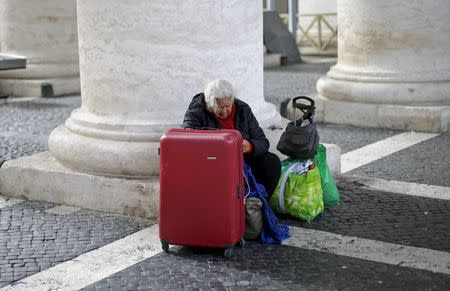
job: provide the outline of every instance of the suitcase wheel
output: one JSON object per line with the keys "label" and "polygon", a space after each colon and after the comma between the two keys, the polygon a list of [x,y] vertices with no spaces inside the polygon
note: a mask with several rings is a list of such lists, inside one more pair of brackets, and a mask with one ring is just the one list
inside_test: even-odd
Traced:
{"label": "suitcase wheel", "polygon": [[238,244],[240,247],[244,247],[245,246],[245,242],[244,238],[241,238],[238,243]]}
{"label": "suitcase wheel", "polygon": [[169,252],[169,243],[167,241],[161,240],[161,243],[163,251],[167,253]]}
{"label": "suitcase wheel", "polygon": [[228,259],[231,258],[234,248],[234,246],[229,246],[231,247],[227,247],[224,251],[224,257]]}

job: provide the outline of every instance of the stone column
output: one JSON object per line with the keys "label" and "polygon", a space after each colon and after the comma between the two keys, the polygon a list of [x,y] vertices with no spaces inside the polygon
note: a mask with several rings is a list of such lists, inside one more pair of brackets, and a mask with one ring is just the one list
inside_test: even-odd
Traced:
{"label": "stone column", "polygon": [[84,172],[104,175],[136,177],[144,178],[160,174],[158,154],[159,140],[164,130],[181,125],[186,108],[194,95],[202,91],[208,81],[217,78],[227,79],[236,87],[238,97],[249,103],[264,127],[280,123],[281,119],[274,105],[264,102],[263,89],[262,1],[218,0],[211,1],[141,0],[126,1],[118,0],[78,0],[78,13],[82,106],[73,112],[68,120],[51,134],[49,141],[50,152],[66,167]]}
{"label": "stone column", "polygon": [[0,72],[0,93],[15,96],[30,96],[53,95],[60,95],[80,92],[78,57],[76,11],[76,0],[0,0],[0,52],[10,54],[27,56],[27,69],[4,71]]}
{"label": "stone column", "polygon": [[327,122],[346,123],[355,125],[439,132],[447,130],[450,123],[450,13],[448,0],[423,1],[419,0],[380,1],[364,0],[338,0],[338,62],[317,84],[319,95],[319,119]]}

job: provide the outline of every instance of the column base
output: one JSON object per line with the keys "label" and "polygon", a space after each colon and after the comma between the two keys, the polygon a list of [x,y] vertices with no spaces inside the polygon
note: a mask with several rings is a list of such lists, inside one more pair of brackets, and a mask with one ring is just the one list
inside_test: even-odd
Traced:
{"label": "column base", "polygon": [[[322,122],[351,125],[365,127],[383,128],[440,133],[449,130],[450,126],[450,106],[414,106],[385,104],[361,103],[332,100],[317,94],[310,94],[316,100],[316,122]],[[292,106],[290,102],[287,109],[288,117],[292,117]]]}
{"label": "column base", "polygon": [[87,174],[73,171],[63,166],[47,152],[37,154],[5,162],[0,169],[0,192],[4,195],[29,200],[46,201],[66,205],[103,211],[125,215],[149,218],[157,217],[159,201],[159,177],[152,177],[148,179],[136,179],[114,178]]}
{"label": "column base", "polygon": [[[23,97],[49,97],[76,94],[80,94],[80,80],[78,76],[73,78],[44,79],[35,80],[19,79],[0,79],[0,93],[4,95]],[[50,84],[50,86],[45,84]]]}
{"label": "column base", "polygon": [[[97,128],[81,127],[81,134],[69,130],[66,126],[73,118],[69,118],[66,122],[66,125],[62,125],[54,129],[49,136],[48,145],[50,153],[64,166],[73,170],[85,173],[90,173],[94,175],[136,179],[144,179],[159,175],[159,157],[158,153],[159,143],[159,134],[157,140],[151,141],[153,137],[150,126],[146,135],[144,132],[143,140],[138,140],[139,135],[129,132],[125,132],[120,130],[108,130],[107,125],[101,123]],[[118,125],[124,127],[128,125]],[[107,130],[103,130],[106,126]]]}

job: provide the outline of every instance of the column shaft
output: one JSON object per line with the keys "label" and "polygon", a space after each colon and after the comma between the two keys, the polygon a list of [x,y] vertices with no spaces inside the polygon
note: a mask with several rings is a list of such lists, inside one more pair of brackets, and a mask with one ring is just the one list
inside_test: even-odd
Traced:
{"label": "column shaft", "polygon": [[82,106],[73,112],[65,124],[54,131],[49,140],[49,151],[66,166],[80,171],[105,175],[146,177],[159,174],[159,162],[157,150],[162,132],[168,128],[180,126],[186,109],[192,97],[202,91],[207,82],[215,78],[227,79],[235,86],[238,97],[249,103],[264,127],[281,121],[274,105],[264,102],[263,89],[262,1],[218,0],[211,1],[141,0],[126,1],[116,0],[78,0],[78,14]]}
{"label": "column shaft", "polygon": [[76,0],[40,0],[36,1],[22,0],[0,0],[0,52],[27,56],[27,68],[23,69],[0,72],[0,92],[11,95],[20,96],[41,96],[41,85],[47,83],[52,85],[54,94],[59,95],[80,92],[78,57],[76,11]]}
{"label": "column shaft", "polygon": [[[338,0],[338,63],[330,69],[327,75],[318,81],[317,88],[320,95],[325,100],[324,121],[383,127],[432,131],[446,130],[450,121],[450,25],[450,11],[448,1],[444,0],[425,1],[415,0],[402,0],[396,1],[382,0],[378,1],[364,0]],[[353,109],[354,113],[349,112]]]}

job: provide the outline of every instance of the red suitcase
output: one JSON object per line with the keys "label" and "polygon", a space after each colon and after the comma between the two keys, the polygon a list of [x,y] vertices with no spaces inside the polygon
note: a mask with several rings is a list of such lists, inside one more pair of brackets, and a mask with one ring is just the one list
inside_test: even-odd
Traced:
{"label": "red suitcase", "polygon": [[244,244],[243,237],[245,226],[243,171],[242,136],[237,130],[213,130],[171,129],[164,133],[161,139],[160,148],[160,193],[159,216],[159,233],[163,250],[167,252],[170,244],[176,245],[225,248],[224,256],[230,257],[236,243]]}

